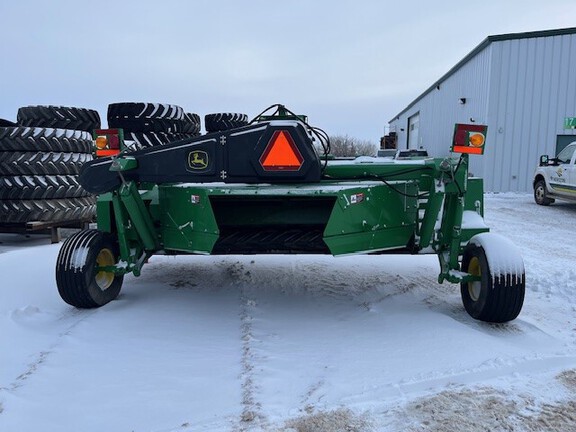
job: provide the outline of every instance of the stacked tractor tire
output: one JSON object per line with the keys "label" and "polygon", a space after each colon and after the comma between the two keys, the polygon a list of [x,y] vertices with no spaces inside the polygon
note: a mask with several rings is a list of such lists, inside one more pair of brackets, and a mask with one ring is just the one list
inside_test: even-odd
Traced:
{"label": "stacked tractor tire", "polygon": [[199,135],[201,126],[199,115],[191,113],[185,113],[182,107],[176,105],[166,104],[131,102],[113,103],[108,106],[107,119],[109,128],[122,128],[124,132],[124,139],[133,151],[149,147],[161,145]]}
{"label": "stacked tractor tire", "polygon": [[51,222],[88,221],[92,219],[95,213],[95,198],[83,189],[77,181],[80,168],[85,162],[92,160],[92,131],[100,126],[100,118],[97,111],[81,108],[54,106],[29,106],[18,109],[17,124],[6,121],[0,122],[0,224],[23,224],[34,221]]}
{"label": "stacked tractor tire", "polygon": [[[83,108],[54,106],[26,106],[18,110],[16,123],[0,119],[0,225],[24,225],[30,222],[47,222],[51,223],[84,222],[92,220],[95,214],[95,197],[86,192],[77,181],[81,165],[93,159],[93,131],[102,127],[98,111]],[[110,103],[107,113],[108,128],[123,128],[124,138],[129,150],[138,150],[198,136],[201,130],[201,122],[198,114],[185,112],[179,105],[135,102]],[[217,113],[205,115],[205,129],[207,133],[222,131],[247,125],[249,120],[245,114],[231,113]]]}
{"label": "stacked tractor tire", "polygon": [[[168,104],[133,102],[112,103],[108,106],[107,119],[109,128],[122,128],[124,132],[124,137],[131,149],[138,150],[149,147],[161,145],[193,137],[200,135],[201,123],[199,115],[194,113],[188,113],[180,106]],[[217,113],[205,115],[205,128],[208,133],[215,132],[249,124],[246,114],[226,113]]]}

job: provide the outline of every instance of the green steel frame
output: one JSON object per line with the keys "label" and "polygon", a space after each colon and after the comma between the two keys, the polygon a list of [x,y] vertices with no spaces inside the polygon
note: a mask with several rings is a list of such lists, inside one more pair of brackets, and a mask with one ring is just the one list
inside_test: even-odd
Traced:
{"label": "green steel frame", "polygon": [[[445,280],[455,283],[480,279],[460,271],[459,260],[464,247],[475,234],[490,231],[481,223],[463,223],[465,211],[480,216],[470,218],[477,222],[483,215],[483,192],[482,179],[468,179],[468,154],[457,159],[452,158],[399,161],[375,160],[369,163],[335,160],[327,163],[322,181],[313,184],[293,185],[245,185],[216,183],[138,184],[125,180],[117,190],[99,196],[97,203],[98,228],[102,231],[114,233],[118,239],[120,260],[117,265],[99,268],[119,274],[132,273],[138,277],[147,258],[157,253],[182,254],[210,254],[220,235],[220,223],[230,215],[214,213],[213,200],[252,203],[233,217],[235,223],[246,226],[266,224],[282,225],[317,224],[324,226],[323,239],[332,255],[342,255],[362,253],[407,252],[415,254],[436,253],[440,263],[439,283]],[[128,156],[119,156],[112,169],[120,173],[137,168],[136,161]],[[275,203],[274,208],[266,206],[270,201]]]}

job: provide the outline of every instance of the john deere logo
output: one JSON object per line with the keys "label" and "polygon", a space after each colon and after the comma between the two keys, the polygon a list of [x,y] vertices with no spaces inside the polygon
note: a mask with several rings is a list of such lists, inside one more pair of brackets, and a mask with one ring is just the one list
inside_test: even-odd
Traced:
{"label": "john deere logo", "polygon": [[188,164],[191,169],[196,170],[203,170],[207,168],[209,160],[208,153],[200,150],[192,151],[188,156]]}

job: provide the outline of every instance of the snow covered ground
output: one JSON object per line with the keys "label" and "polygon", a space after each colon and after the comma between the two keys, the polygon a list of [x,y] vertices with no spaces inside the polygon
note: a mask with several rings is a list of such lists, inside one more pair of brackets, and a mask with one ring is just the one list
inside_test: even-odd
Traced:
{"label": "snow covered ground", "polygon": [[558,203],[548,208],[536,206],[529,195],[499,194],[486,196],[486,222],[494,231],[510,238],[523,252],[527,274],[527,291],[524,309],[517,320],[501,326],[474,321],[462,309],[458,285],[437,284],[438,264],[435,256],[366,256],[339,258],[312,256],[153,257],[139,278],[127,276],[119,299],[97,310],[77,310],[63,303],[57,294],[54,277],[55,260],[61,245],[49,245],[49,238],[0,234],[0,432],[57,432],[293,431],[576,431],[576,247],[574,227],[576,204]]}

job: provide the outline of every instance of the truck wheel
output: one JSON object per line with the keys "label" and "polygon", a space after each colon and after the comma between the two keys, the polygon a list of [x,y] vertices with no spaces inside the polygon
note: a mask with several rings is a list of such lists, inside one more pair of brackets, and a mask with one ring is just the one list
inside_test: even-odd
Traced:
{"label": "truck wheel", "polygon": [[96,230],[83,230],[68,238],[63,244],[59,253],[56,266],[56,280],[59,294],[65,302],[78,308],[93,308],[102,306],[116,298],[119,294],[123,280],[123,275],[117,275],[111,272],[97,271],[97,267],[104,266],[112,266],[118,262],[118,248],[112,235]]}
{"label": "truck wheel", "polygon": [[554,202],[554,199],[548,198],[547,193],[546,185],[544,180],[540,180],[535,183],[534,189],[534,198],[536,203],[540,205],[547,206]]}
{"label": "truck wheel", "polygon": [[461,295],[464,306],[469,315],[476,319],[487,322],[500,323],[510,321],[516,318],[522,309],[525,292],[525,273],[522,259],[515,246],[507,239],[491,233],[484,233],[472,238],[464,251],[462,261],[462,271],[480,277],[481,281],[465,282],[461,283]]}

